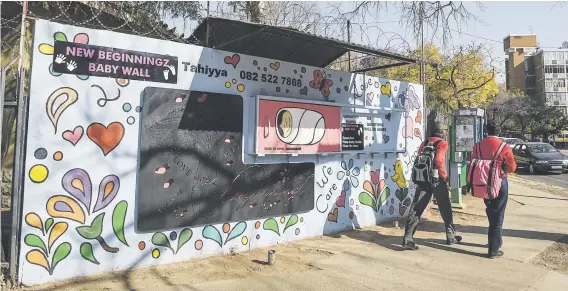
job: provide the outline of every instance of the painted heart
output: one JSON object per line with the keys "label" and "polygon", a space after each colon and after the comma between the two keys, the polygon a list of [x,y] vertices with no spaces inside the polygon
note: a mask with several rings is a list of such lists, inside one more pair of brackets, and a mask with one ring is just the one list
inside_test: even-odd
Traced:
{"label": "painted heart", "polygon": [[404,216],[405,212],[406,212],[407,207],[406,207],[401,204],[399,206],[399,214],[400,216]]}
{"label": "painted heart", "polygon": [[389,113],[385,115],[385,120],[386,118],[389,122],[390,120],[392,115],[390,114],[392,113]]}
{"label": "painted heart", "polygon": [[112,122],[106,128],[103,124],[97,123],[92,123],[87,129],[87,135],[103,152],[105,156],[117,147],[123,138],[124,134],[124,127],[121,123],[117,122]]}
{"label": "painted heart", "polygon": [[339,197],[338,197],[336,201],[336,205],[339,207],[341,207],[345,208],[346,194],[346,192],[345,191],[341,191],[341,193]]}
{"label": "painted heart", "polygon": [[374,184],[378,184],[379,183],[380,171],[379,169],[378,169],[374,171],[370,171],[370,175],[372,183]]}
{"label": "painted heart", "polygon": [[238,54],[234,54],[231,58],[231,56],[226,56],[224,59],[225,64],[231,64],[235,69],[237,66],[237,65],[240,61],[240,56]]}
{"label": "painted heart", "polygon": [[202,94],[201,97],[197,98],[197,102],[201,103],[205,102],[208,96],[206,95],[208,94]]}
{"label": "painted heart", "polygon": [[84,130],[82,126],[78,126],[72,131],[68,130],[64,131],[62,135],[63,139],[67,140],[68,141],[75,146],[77,143],[82,137],[84,133]]}
{"label": "painted heart", "polygon": [[276,61],[278,62],[272,63],[269,65],[271,69],[276,70],[274,71],[278,71],[278,70],[280,67],[280,62]]}
{"label": "painted heart", "polygon": [[420,124],[421,123],[423,118],[422,112],[420,109],[417,113],[416,117],[415,118],[415,122]]}
{"label": "painted heart", "polygon": [[372,102],[374,98],[374,93],[372,92],[370,92],[366,94],[367,99]]}
{"label": "painted heart", "polygon": [[333,212],[328,213],[328,221],[335,222],[337,222],[338,214],[338,208],[335,208],[333,211]]}
{"label": "painted heart", "polygon": [[414,136],[420,138],[418,139],[422,140],[422,134],[419,128],[415,128],[414,131]]}
{"label": "painted heart", "polygon": [[390,136],[385,134],[383,134],[383,143],[385,144],[389,142],[390,138]]}
{"label": "painted heart", "polygon": [[412,118],[410,117],[406,117],[405,122],[405,126],[403,126],[402,131],[402,135],[403,137],[407,137],[413,139],[414,130],[413,132],[414,127],[414,123]]}
{"label": "painted heart", "polygon": [[380,88],[381,93],[390,97],[391,95],[391,86],[390,82],[386,82],[386,84],[381,86],[381,90]]}
{"label": "painted heart", "polygon": [[169,169],[169,166],[166,164],[162,166],[155,169],[155,173],[158,174],[162,175],[163,174]]}

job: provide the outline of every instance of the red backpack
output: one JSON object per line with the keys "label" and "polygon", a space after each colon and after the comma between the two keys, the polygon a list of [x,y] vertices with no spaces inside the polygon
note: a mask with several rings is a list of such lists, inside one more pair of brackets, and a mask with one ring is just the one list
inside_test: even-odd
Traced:
{"label": "red backpack", "polygon": [[502,142],[496,152],[494,157],[490,160],[485,160],[481,158],[480,145],[477,145],[477,158],[471,160],[467,176],[467,180],[469,187],[472,191],[472,195],[479,198],[488,199],[494,199],[498,197],[500,191],[502,179],[504,173],[502,169],[503,163],[499,158],[506,144],[505,142]]}

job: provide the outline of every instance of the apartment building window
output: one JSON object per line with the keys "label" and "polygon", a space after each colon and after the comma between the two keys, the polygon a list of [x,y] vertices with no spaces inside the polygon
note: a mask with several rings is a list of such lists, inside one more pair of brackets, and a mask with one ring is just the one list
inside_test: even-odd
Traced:
{"label": "apartment building window", "polygon": [[565,106],[567,103],[567,97],[568,99],[567,93],[558,93],[554,92],[556,93],[546,93],[546,97],[545,97],[547,105],[548,104],[557,106],[560,105]]}
{"label": "apartment building window", "polygon": [[560,65],[556,64],[557,65],[545,65],[545,73],[563,74],[566,73],[566,67],[564,64]]}
{"label": "apartment building window", "polygon": [[566,80],[564,79],[553,79],[553,88],[565,88],[566,86]]}
{"label": "apartment building window", "polygon": [[545,90],[547,91],[551,91],[553,88],[553,79],[545,79]]}
{"label": "apartment building window", "polygon": [[563,61],[568,59],[568,53],[563,51],[559,51],[555,52],[556,51],[552,51],[550,52],[545,52],[544,55],[544,59],[547,61],[552,61],[556,60],[559,61]]}

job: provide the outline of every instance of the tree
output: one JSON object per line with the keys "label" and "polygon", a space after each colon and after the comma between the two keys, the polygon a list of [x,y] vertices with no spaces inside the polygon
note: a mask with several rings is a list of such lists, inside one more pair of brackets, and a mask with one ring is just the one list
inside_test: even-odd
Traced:
{"label": "tree", "polygon": [[260,6],[260,1],[229,1],[227,4],[233,8],[233,13],[240,12],[246,16],[246,20],[252,22],[258,23],[261,22],[261,15],[262,17]]}
{"label": "tree", "polygon": [[487,119],[496,123],[498,133],[505,129],[512,130],[518,129],[518,123],[514,122],[517,116],[529,103],[529,97],[522,91],[517,89],[511,90],[506,90],[503,85],[500,85],[499,92],[487,107],[486,114]]}
{"label": "tree", "polygon": [[514,119],[520,129],[521,134],[530,133],[534,138],[539,136],[544,137],[556,134],[565,129],[568,128],[568,117],[560,107],[548,106],[540,100],[529,98],[523,98],[522,103],[517,108],[517,112],[515,115]]}
{"label": "tree", "polygon": [[[426,89],[428,97],[428,106],[435,108],[445,108],[446,111],[471,107],[476,107],[489,102],[498,92],[494,71],[489,53],[485,49],[483,45],[477,45],[461,46],[454,50],[447,56],[441,55],[439,47],[429,44],[424,48],[425,61],[439,64],[435,66],[426,66]],[[380,72],[380,76],[411,82],[419,83],[420,77],[420,65],[416,64],[391,68]],[[420,48],[410,52],[407,56],[416,57],[422,54]]]}
{"label": "tree", "polygon": [[[394,10],[400,17],[400,24],[411,30],[414,36],[418,38],[421,34],[423,27],[427,27],[429,32],[434,36],[440,34],[445,45],[450,38],[455,30],[451,27],[459,28],[459,26],[471,20],[477,21],[479,19],[467,9],[462,2],[450,1],[395,1],[391,2],[377,1],[358,1],[353,4],[354,8],[348,12],[338,13],[342,18],[349,19],[357,19],[363,21],[369,17],[374,17],[383,10],[389,9]],[[484,7],[481,3],[477,2],[476,4],[482,11]],[[339,4],[335,11],[340,11]]]}
{"label": "tree", "polygon": [[440,99],[447,102],[452,109],[460,109],[478,106],[490,100],[498,93],[497,84],[495,78],[495,70],[492,66],[493,60],[489,52],[485,49],[484,45],[478,45],[472,44],[465,46],[460,46],[454,49],[449,55],[445,57],[441,65],[435,66],[436,74],[435,79],[441,81],[440,86],[444,85],[449,87],[449,92],[442,90],[443,95],[439,96]]}
{"label": "tree", "polygon": [[[420,83],[420,64],[411,64],[413,65],[408,65],[390,68],[379,72],[373,72],[377,75],[382,77],[416,83]],[[439,107],[443,106],[439,102],[438,96],[444,96],[449,93],[443,92],[448,90],[447,86],[441,86],[439,81],[435,79],[436,71],[434,67],[426,66],[426,88],[428,92],[428,96],[433,98],[428,98],[428,106],[433,107]],[[425,44],[424,51],[425,61],[433,63],[442,63],[444,58],[441,53],[439,48],[432,44]],[[422,52],[420,48],[409,52],[406,56],[413,58],[419,58]],[[375,67],[377,64],[373,64]]]}

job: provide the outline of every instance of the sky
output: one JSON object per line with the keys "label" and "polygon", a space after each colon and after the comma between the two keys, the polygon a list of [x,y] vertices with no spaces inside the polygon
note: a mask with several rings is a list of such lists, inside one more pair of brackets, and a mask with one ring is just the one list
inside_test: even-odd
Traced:
{"label": "sky", "polygon": [[[541,47],[559,48],[563,41],[568,41],[568,1],[564,6],[552,1],[480,1],[483,7],[479,7],[475,2],[471,1],[464,4],[479,20],[471,20],[466,23],[452,25],[452,39],[447,43],[447,47],[463,44],[470,44],[473,40],[477,44],[484,43],[490,48],[491,54],[496,61],[493,65],[498,69],[497,79],[498,83],[504,83],[504,64],[505,54],[503,48],[503,38],[510,34],[526,34],[533,33],[537,35],[537,41]],[[386,32],[388,36],[379,37],[372,45],[378,47],[384,47],[387,43],[387,39],[395,33],[401,36],[413,46],[417,45],[412,33],[399,23],[400,17],[393,8],[364,19],[370,28],[365,32],[369,35],[385,35],[380,32]],[[367,39],[362,39],[360,29],[354,28],[352,38],[352,42],[363,44],[369,44]],[[342,9],[349,10],[356,3],[346,1],[339,4]],[[324,14],[330,2],[319,2],[318,5]],[[196,23],[188,23],[186,31],[190,31],[196,27]],[[441,38],[438,36],[433,38],[433,42],[441,46]],[[432,39],[431,32],[426,30],[427,39]],[[210,1],[212,9],[216,6],[215,1]],[[206,2],[202,1],[204,8]]]}
{"label": "sky", "polygon": [[[497,1],[493,2],[482,1],[483,9],[474,2],[464,3],[469,11],[478,17],[479,21],[470,20],[469,22],[452,28],[463,33],[453,31],[449,46],[469,43],[473,42],[486,44],[491,50],[492,57],[498,61],[494,65],[501,71],[497,76],[498,83],[505,83],[504,66],[505,55],[503,47],[503,39],[510,34],[528,34],[532,33],[537,35],[537,41],[541,47],[559,48],[563,41],[568,41],[568,4],[555,6],[555,2],[541,1]],[[397,23],[381,23],[381,30],[396,32],[404,36],[406,40],[412,44],[416,43],[411,33]],[[399,15],[387,15],[379,17],[382,21],[398,20]],[[434,38],[434,43],[441,45],[441,38]],[[426,31],[425,34],[431,37],[431,32]]]}

